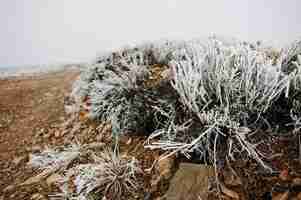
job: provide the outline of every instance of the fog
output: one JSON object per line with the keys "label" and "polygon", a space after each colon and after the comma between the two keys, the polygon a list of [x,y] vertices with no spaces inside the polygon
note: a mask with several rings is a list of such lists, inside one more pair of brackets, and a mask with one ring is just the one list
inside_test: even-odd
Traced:
{"label": "fog", "polygon": [[118,0],[25,0],[0,0],[0,23],[1,27],[0,38],[0,67],[56,63],[81,62],[89,61],[99,52],[126,45],[165,38],[178,39],[187,39],[214,34],[235,37],[243,40],[254,41],[258,40],[271,41],[282,44],[292,41],[301,35],[301,12],[297,10],[301,5],[299,0],[284,1],[280,0],[234,0],[230,1],[222,0],[199,1],[195,0],[130,0],[126,1]]}

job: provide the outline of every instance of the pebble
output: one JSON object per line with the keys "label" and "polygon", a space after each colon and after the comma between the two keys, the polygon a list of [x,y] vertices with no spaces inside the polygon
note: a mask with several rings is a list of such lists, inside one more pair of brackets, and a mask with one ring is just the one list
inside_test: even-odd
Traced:
{"label": "pebble", "polygon": [[51,175],[46,179],[46,182],[48,186],[52,186],[54,184],[59,182],[62,178],[62,176],[56,173],[55,173]]}
{"label": "pebble", "polygon": [[288,190],[287,192],[279,194],[275,196],[274,195],[272,199],[275,200],[288,200],[289,194]]}
{"label": "pebble", "polygon": [[14,159],[13,160],[12,162],[17,166],[21,163],[26,161],[28,157],[27,155],[25,156],[21,156]]}
{"label": "pebble", "polygon": [[32,147],[31,146],[31,151],[34,152],[39,152],[41,150],[41,146],[37,145]]}
{"label": "pebble", "polygon": [[229,197],[231,197],[233,199],[238,199],[236,200],[240,199],[240,198],[238,193],[234,191],[229,189],[223,185],[221,185],[221,189],[222,193],[223,193]]}
{"label": "pebble", "polygon": [[161,157],[159,157],[159,160],[156,168],[157,168],[158,171],[160,176],[161,177],[167,180],[168,179],[172,176],[172,171],[174,167],[175,160],[175,156],[172,156],[165,158],[161,160],[160,161]]}
{"label": "pebble", "polygon": [[301,192],[299,194],[298,192],[297,198],[296,196],[297,200],[301,200]]}
{"label": "pebble", "polygon": [[33,200],[44,200],[45,198],[42,194],[38,193],[36,193],[32,195],[30,199]]}
{"label": "pebble", "polygon": [[54,136],[56,137],[54,138],[59,138],[61,135],[59,130],[55,131]]}
{"label": "pebble", "polygon": [[292,185],[295,186],[301,186],[301,178],[294,178],[292,182]]}
{"label": "pebble", "polygon": [[3,190],[4,193],[8,193],[12,191],[15,187],[14,185],[10,185],[5,188]]}

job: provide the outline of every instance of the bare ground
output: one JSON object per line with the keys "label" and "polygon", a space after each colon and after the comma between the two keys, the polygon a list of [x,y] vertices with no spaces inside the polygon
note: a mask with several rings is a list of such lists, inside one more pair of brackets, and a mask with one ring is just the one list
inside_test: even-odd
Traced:
{"label": "bare ground", "polygon": [[75,70],[64,71],[41,75],[36,77],[26,77],[4,80],[0,80],[0,198],[7,199],[30,199],[28,195],[31,193],[38,192],[43,189],[38,187],[27,190],[21,191],[12,186],[23,181],[30,176],[33,172],[24,165],[28,158],[27,154],[44,146],[53,144],[55,141],[51,132],[55,131],[56,127],[64,120],[64,95],[70,91],[73,82],[80,73]]}

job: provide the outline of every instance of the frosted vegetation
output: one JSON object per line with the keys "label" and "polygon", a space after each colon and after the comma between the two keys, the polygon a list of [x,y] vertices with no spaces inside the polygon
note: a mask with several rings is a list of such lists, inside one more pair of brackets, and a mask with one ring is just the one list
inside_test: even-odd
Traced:
{"label": "frosted vegetation", "polygon": [[[256,149],[256,145],[248,142],[248,136],[258,129],[270,129],[276,134],[279,128],[291,128],[286,125],[300,118],[301,54],[301,43],[297,41],[287,48],[279,49],[263,45],[236,41],[228,41],[210,38],[206,41],[190,41],[184,42],[168,41],[142,45],[131,49],[123,49],[107,55],[101,55],[94,64],[83,70],[79,81],[74,86],[73,94],[80,101],[88,97],[89,105],[89,117],[95,120],[111,122],[113,129],[113,135],[139,133],[150,134],[148,148],[161,148],[167,150],[171,153],[179,152],[189,157],[189,153],[197,151],[200,156],[208,156],[213,162],[214,150],[220,151],[214,143],[219,143],[223,138],[230,157],[234,159],[234,152],[247,152],[249,156],[259,161],[264,167],[270,169],[261,160],[262,155]],[[154,86],[147,84],[152,74],[152,67],[155,65],[167,66],[167,70],[161,72],[168,75],[160,83]],[[152,138],[160,138],[159,142],[151,142]]]}
{"label": "frosted vegetation", "polygon": [[[262,138],[278,134],[282,131],[293,131],[297,134],[301,126],[301,41],[296,41],[287,47],[281,49],[264,45],[213,38],[209,38],[205,41],[165,41],[137,46],[133,48],[126,48],[110,53],[99,56],[94,63],[83,69],[80,78],[74,85],[72,95],[76,102],[74,111],[84,110],[89,118],[100,123],[104,122],[112,124],[112,134],[118,143],[118,135],[123,134],[144,134],[149,136],[145,148],[166,150],[166,157],[175,154],[182,154],[189,158],[193,155],[212,164],[217,168],[222,167],[226,159],[235,160],[239,158],[249,157],[257,161],[259,165],[269,172],[274,171],[265,161],[268,156],[257,148],[263,141],[259,139],[255,143],[250,139],[256,132],[262,132]],[[127,180],[127,187],[134,187],[134,183]],[[54,154],[53,159],[62,162],[56,156],[62,154]],[[109,159],[100,159],[99,163],[106,163]],[[81,166],[86,167],[97,169],[94,165]],[[43,165],[49,161],[45,160],[38,165]],[[86,176],[81,183],[91,178]]]}
{"label": "frosted vegetation", "polygon": [[79,200],[100,199],[101,195],[104,198],[110,196],[110,199],[121,199],[122,194],[134,194],[138,187],[137,174],[142,173],[135,158],[121,158],[116,150],[114,153],[112,150],[95,145],[84,145],[74,144],[65,148],[48,149],[40,153],[33,154],[28,164],[31,166],[40,170],[44,170],[44,174],[56,172],[62,176],[56,183],[58,185],[61,192],[50,195],[50,199],[57,200],[67,199],[70,200],[75,199]]}

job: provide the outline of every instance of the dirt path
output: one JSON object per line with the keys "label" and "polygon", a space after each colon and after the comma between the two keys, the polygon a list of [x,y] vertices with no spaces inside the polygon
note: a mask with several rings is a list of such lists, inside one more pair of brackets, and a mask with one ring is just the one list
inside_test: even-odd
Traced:
{"label": "dirt path", "polygon": [[[50,145],[55,142],[51,134],[64,118],[64,95],[69,92],[74,81],[80,72],[73,70],[71,70],[42,75],[32,78],[20,78],[9,80],[0,80],[0,200],[1,198],[1,192],[18,179],[22,179],[26,170],[22,167],[18,166],[22,161],[22,157],[28,152],[45,145]],[[19,199],[13,196],[12,199]],[[37,137],[42,135],[44,137]]]}

